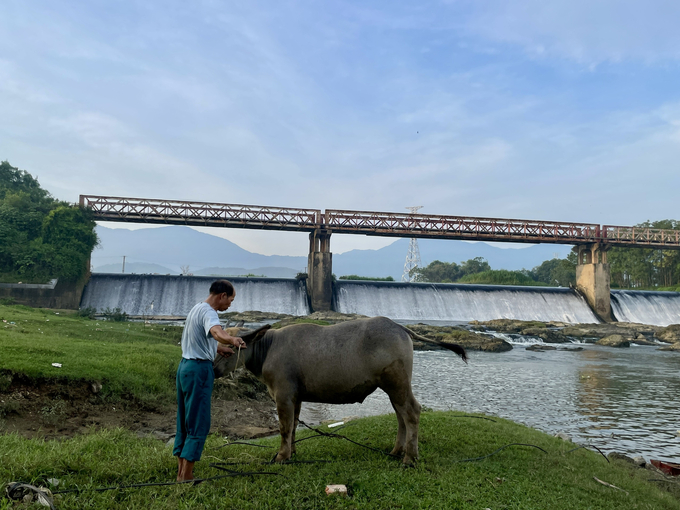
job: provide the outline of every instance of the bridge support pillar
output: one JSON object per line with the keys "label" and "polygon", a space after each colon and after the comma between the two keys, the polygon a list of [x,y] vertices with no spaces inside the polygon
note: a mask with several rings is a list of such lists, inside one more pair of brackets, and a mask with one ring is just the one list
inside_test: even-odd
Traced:
{"label": "bridge support pillar", "polygon": [[578,257],[578,263],[576,269],[576,288],[586,299],[591,308],[598,317],[605,322],[612,322],[610,294],[610,267],[607,261],[607,254],[608,246],[598,243],[590,243],[575,246],[574,250]]}
{"label": "bridge support pillar", "polygon": [[310,250],[308,258],[308,272],[307,289],[310,299],[312,311],[330,311],[332,299],[332,254],[330,251],[330,244],[331,230],[317,229],[310,233]]}

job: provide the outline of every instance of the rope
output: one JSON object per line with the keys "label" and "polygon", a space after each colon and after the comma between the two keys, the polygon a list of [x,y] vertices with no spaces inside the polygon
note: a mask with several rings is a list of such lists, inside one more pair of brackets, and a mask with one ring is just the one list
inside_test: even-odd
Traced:
{"label": "rope", "polygon": [[234,380],[235,376],[236,368],[238,368],[238,364],[240,356],[240,352],[241,348],[240,343],[237,350],[237,358],[235,368],[231,373],[231,379]]}

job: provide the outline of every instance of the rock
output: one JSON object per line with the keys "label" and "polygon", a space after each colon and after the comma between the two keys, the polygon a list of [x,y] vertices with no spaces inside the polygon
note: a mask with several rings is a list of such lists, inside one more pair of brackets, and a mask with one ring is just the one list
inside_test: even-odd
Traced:
{"label": "rock", "polygon": [[96,381],[92,383],[90,387],[93,394],[98,394],[102,389],[102,384],[99,382]]}
{"label": "rock", "polygon": [[549,343],[569,343],[567,336],[558,331],[552,329],[531,327],[527,328],[521,329],[520,334],[526,336],[531,336],[541,338],[544,342]]}
{"label": "rock", "polygon": [[533,344],[527,347],[526,346],[526,350],[533,351],[542,351],[553,350],[557,350],[557,348],[556,347],[542,344]]}
{"label": "rock", "polygon": [[629,457],[629,456],[616,452],[610,452],[607,456],[607,458],[611,461],[615,461],[617,460],[626,462],[630,464],[637,465],[633,458]]}
{"label": "rock", "polygon": [[561,439],[565,441],[571,442],[571,437],[564,432],[557,432],[554,437],[556,437]]}
{"label": "rock", "polygon": [[669,346],[659,348],[658,350],[665,351],[673,351],[680,352],[680,341]]}
{"label": "rock", "polygon": [[642,334],[638,333],[635,337],[633,341],[636,345],[656,345],[656,343],[648,339]]}
{"label": "rock", "polygon": [[653,336],[660,341],[671,344],[680,342],[680,324],[673,324],[668,326],[657,331]]}
{"label": "rock", "polygon": [[584,350],[582,346],[581,348],[580,346],[578,347],[571,348],[567,347],[563,347],[558,349],[558,350],[563,351],[574,351],[572,352],[582,351]]}
{"label": "rock", "polygon": [[636,463],[634,464],[640,468],[645,468],[646,464],[647,464],[645,458],[641,456],[637,456],[633,458],[633,462]]}
{"label": "rock", "polygon": [[[448,326],[432,326],[420,324],[406,326],[416,333],[425,337],[445,343],[454,343],[462,346],[467,350],[474,351],[497,352],[503,352],[512,350],[512,345],[502,339],[486,334],[472,332],[458,327]],[[441,349],[438,347],[414,340],[414,349],[421,350],[428,350]]]}
{"label": "rock", "polygon": [[601,339],[596,342],[596,344],[604,346],[617,347],[630,347],[630,339],[629,339],[617,334],[613,335],[610,335]]}

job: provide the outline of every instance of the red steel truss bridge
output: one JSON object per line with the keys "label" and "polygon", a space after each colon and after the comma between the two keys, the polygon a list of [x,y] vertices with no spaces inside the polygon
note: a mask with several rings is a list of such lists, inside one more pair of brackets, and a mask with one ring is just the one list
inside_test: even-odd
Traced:
{"label": "red steel truss bridge", "polygon": [[680,249],[680,231],[673,230],[578,223],[401,213],[331,210],[291,208],[185,201],[80,195],[80,205],[92,210],[96,221],[105,221],[276,230],[353,234],[400,237],[450,239],[479,241],[574,244],[598,243],[613,246],[674,249]]}

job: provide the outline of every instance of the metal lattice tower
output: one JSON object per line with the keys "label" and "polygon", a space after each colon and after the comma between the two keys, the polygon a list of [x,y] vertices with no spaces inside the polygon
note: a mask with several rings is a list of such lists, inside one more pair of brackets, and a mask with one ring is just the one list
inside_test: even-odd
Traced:
{"label": "metal lattice tower", "polygon": [[[411,238],[402,276],[401,280],[404,282],[416,281],[416,277],[412,273],[415,268],[420,267],[421,262],[417,238]],[[406,207],[410,210],[411,214],[414,214],[424,206]]]}

